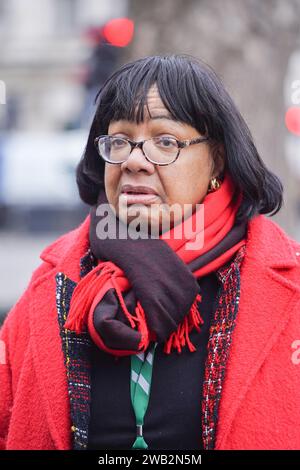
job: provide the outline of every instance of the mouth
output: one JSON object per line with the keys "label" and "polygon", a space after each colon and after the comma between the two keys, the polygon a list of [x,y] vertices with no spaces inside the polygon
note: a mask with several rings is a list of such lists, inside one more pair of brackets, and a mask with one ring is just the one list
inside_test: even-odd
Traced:
{"label": "mouth", "polygon": [[156,191],[152,188],[144,186],[140,186],[124,185],[121,189],[120,197],[127,205],[134,204],[146,204],[144,205],[150,204],[158,198],[160,198]]}

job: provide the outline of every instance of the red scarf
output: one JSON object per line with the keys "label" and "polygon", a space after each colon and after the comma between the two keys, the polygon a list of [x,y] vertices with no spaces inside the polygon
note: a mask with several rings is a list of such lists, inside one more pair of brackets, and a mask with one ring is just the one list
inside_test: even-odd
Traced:
{"label": "red scarf", "polygon": [[[175,348],[180,353],[183,346],[187,345],[192,353],[195,349],[188,335],[194,328],[199,331],[203,321],[197,306],[202,297],[195,289],[196,279],[216,270],[228,262],[245,242],[244,236],[220,253],[202,266],[200,261],[212,252],[216,253],[218,246],[234,228],[236,216],[242,197],[241,193],[237,192],[230,177],[227,173],[219,189],[206,195],[202,206],[187,219],[159,237],[161,241],[150,239],[141,241],[137,240],[100,240],[92,242],[99,251],[98,260],[98,265],[79,281],[73,292],[68,318],[64,327],[79,334],[87,326],[92,339],[100,348],[108,353],[120,356],[135,354],[140,351],[145,351],[153,340],[165,342],[164,352],[168,354]],[[204,224],[196,234],[186,228],[196,229],[196,217],[200,216],[204,206]],[[156,281],[156,272],[150,273],[151,267],[157,264],[162,272],[163,283]],[[128,246],[129,263],[123,258]],[[146,287],[149,282],[153,283],[152,293]],[[137,242],[144,243],[142,250],[138,248]],[[199,265],[189,271],[188,266]],[[102,202],[107,200],[102,192]],[[132,262],[136,262],[135,266],[132,270]],[[145,273],[140,269],[146,266]],[[197,249],[194,248],[197,239]],[[139,270],[139,276],[134,277]],[[178,233],[182,234],[178,240]],[[145,276],[144,282],[141,275]]]}

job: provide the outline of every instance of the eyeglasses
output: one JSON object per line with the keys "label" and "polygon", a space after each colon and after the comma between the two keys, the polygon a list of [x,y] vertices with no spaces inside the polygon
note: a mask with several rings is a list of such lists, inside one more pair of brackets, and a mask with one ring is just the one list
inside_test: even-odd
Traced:
{"label": "eyeglasses", "polygon": [[126,161],[129,157],[132,151],[137,147],[141,149],[146,159],[151,163],[162,166],[171,164],[176,161],[179,156],[181,149],[189,146],[207,141],[210,137],[197,138],[190,140],[180,141],[171,137],[156,137],[138,142],[131,141],[130,139],[106,135],[101,135],[95,139],[94,143],[100,156],[107,162],[113,164],[120,164]]}

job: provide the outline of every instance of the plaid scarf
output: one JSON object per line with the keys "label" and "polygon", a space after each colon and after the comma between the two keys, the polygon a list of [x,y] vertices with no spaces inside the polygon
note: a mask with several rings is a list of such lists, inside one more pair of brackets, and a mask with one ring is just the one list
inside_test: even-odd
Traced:
{"label": "plaid scarf", "polygon": [[[92,338],[99,348],[116,356],[131,355],[146,351],[152,341],[164,343],[164,352],[168,354],[175,350],[181,353],[182,347],[187,346],[191,352],[196,351],[188,335],[194,329],[199,331],[203,322],[199,309],[201,305],[201,295],[197,278],[216,270],[230,260],[240,247],[245,244],[246,222],[235,223],[236,214],[242,199],[241,193],[236,190],[230,177],[227,172],[223,182],[217,191],[207,194],[201,206],[188,218],[157,238],[143,238],[131,239],[130,228],[119,219],[111,209],[104,221],[114,222],[115,232],[100,240],[96,235],[97,224],[103,222],[105,217],[95,214],[98,204],[108,204],[104,189],[100,191],[97,204],[91,210],[90,237],[91,249],[99,264],[89,272],[77,285],[72,296],[69,315],[64,327],[79,334],[87,327]],[[200,210],[204,210],[204,224],[197,230],[196,218],[201,216]]]}

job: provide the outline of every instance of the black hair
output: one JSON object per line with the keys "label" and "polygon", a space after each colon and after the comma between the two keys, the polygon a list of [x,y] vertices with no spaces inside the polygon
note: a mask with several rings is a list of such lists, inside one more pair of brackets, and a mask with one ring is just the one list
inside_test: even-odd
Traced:
{"label": "black hair", "polygon": [[207,134],[212,144],[223,144],[225,152],[225,166],[237,187],[243,192],[243,200],[236,219],[251,218],[257,213],[275,215],[280,209],[283,202],[283,187],[280,179],[267,168],[257,151],[249,128],[225,88],[221,80],[207,63],[188,55],[168,55],[166,56],[150,56],[125,64],[111,75],[99,90],[95,100],[97,106],[84,153],[77,167],[76,179],[81,199],[90,206],[96,204],[99,190],[104,184],[104,164],[95,147],[94,140],[98,135],[107,134],[110,121],[124,119],[138,123],[143,121],[148,92],[151,86],[156,84],[159,94],[164,105],[175,120],[191,125],[202,134]]}

